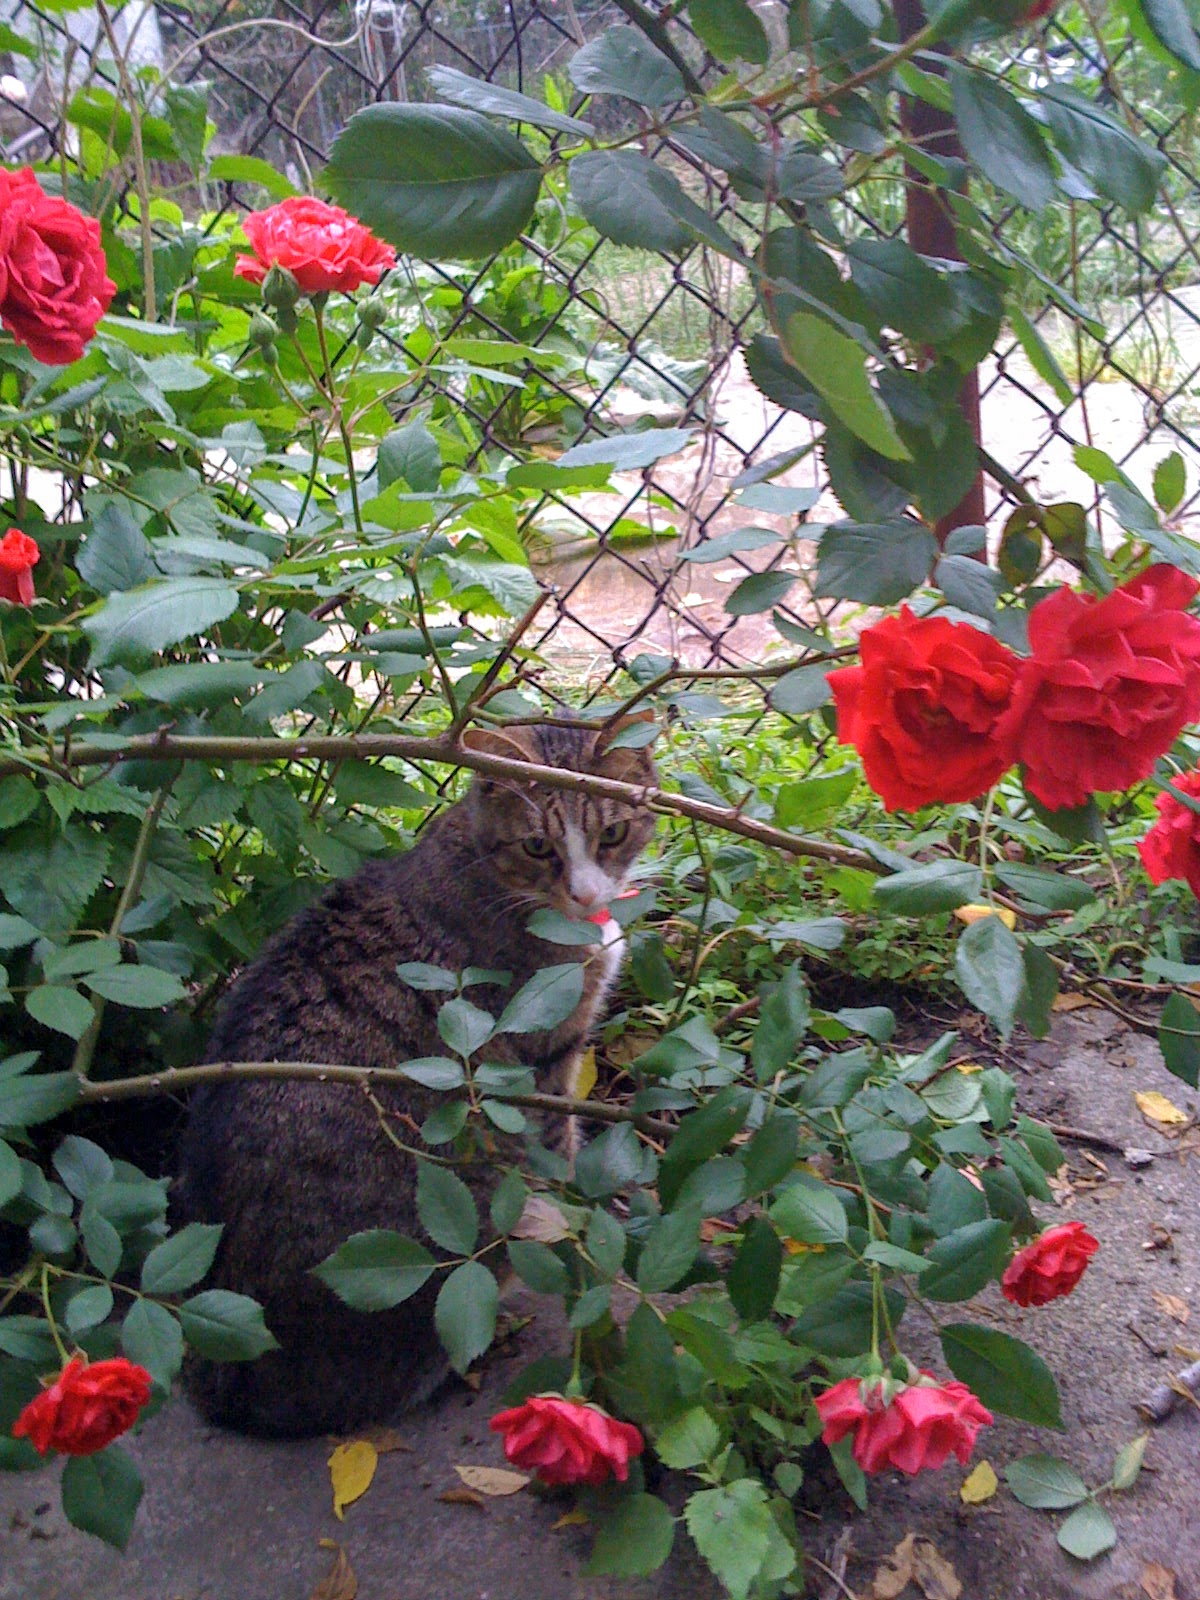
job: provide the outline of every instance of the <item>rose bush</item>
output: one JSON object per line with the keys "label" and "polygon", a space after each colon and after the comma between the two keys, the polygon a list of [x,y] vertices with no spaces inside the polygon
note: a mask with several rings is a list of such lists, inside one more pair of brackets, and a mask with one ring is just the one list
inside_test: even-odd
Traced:
{"label": "rose bush", "polygon": [[898,1385],[891,1379],[845,1379],[816,1397],[815,1405],[823,1424],[822,1441],[831,1446],[853,1433],[853,1457],[865,1473],[873,1474],[891,1467],[910,1475],[941,1467],[952,1453],[961,1464],[968,1462],[980,1428],[992,1424],[994,1417],[959,1380],[938,1384],[932,1373],[922,1370],[913,1383]]}
{"label": "rose bush", "polygon": [[15,172],[0,168],[0,322],[19,344],[26,345],[37,360],[49,365],[62,365],[78,360],[114,296],[116,285],[108,276],[98,220],[86,216],[65,200],[46,194],[33,170],[25,167]]}
{"label": "rose bush", "polygon": [[[798,1585],[803,1543],[792,1512],[808,1445],[827,1429],[847,1488],[861,1498],[863,1468],[916,1471],[964,1454],[993,1413],[1060,1426],[1058,1393],[1029,1345],[964,1311],[939,1329],[947,1382],[918,1378],[903,1358],[907,1304],[940,1311],[1051,1255],[1042,1221],[1064,1155],[1050,1132],[1016,1109],[1017,1083],[999,1064],[967,1072],[951,1036],[897,1051],[884,1005],[824,1006],[811,972],[836,961],[839,993],[854,992],[864,943],[931,945],[927,971],[958,984],[1001,1033],[1047,1031],[1060,974],[1087,966],[1074,912],[1100,915],[1106,875],[1002,774],[1021,751],[1033,795],[1059,804],[1163,758],[1194,767],[1197,660],[1192,576],[1147,565],[1148,547],[1194,567],[1195,553],[1097,450],[1079,457],[1129,526],[1100,540],[1081,507],[1020,504],[1022,566],[1006,529],[998,568],[976,561],[984,531],[944,526],[978,460],[957,403],[968,371],[999,336],[1019,272],[947,176],[970,259],[952,267],[894,238],[858,237],[854,188],[921,156],[898,117],[892,14],[844,60],[842,7],[772,61],[771,101],[704,96],[650,38],[627,28],[599,35],[569,65],[581,92],[642,95],[655,126],[678,129],[704,180],[690,185],[556,105],[544,127],[509,96],[519,135],[458,106],[389,101],[351,119],[322,175],[346,208],[299,195],[249,215],[250,257],[212,196],[287,193],[285,175],[208,151],[204,85],[136,82],[156,153],[197,180],[147,207],[110,199],[151,184],[115,115],[107,142],[93,101],[51,175],[101,214],[93,221],[10,173],[11,306],[68,368],[39,373],[28,350],[0,347],[14,599],[0,610],[4,758],[0,786],[6,1038],[0,1070],[0,1215],[22,1246],[0,1283],[0,1463],[33,1470],[79,1382],[124,1356],[169,1393],[189,1344],[211,1359],[252,1360],[273,1342],[255,1303],[204,1289],[219,1229],[169,1230],[164,1184],[86,1137],[90,1114],[204,1081],[203,1034],[227,976],[328,882],[406,845],[472,759],[463,728],[573,706],[604,722],[623,705],[653,704],[665,732],[664,792],[644,797],[666,821],[655,880],[609,911],[631,947],[627,986],[599,1053],[599,1092],[572,1109],[595,1125],[572,1166],[538,1142],[533,1078],[488,1060],[490,1038],[558,1025],[555,994],[526,988],[495,1018],[469,999],[476,976],[423,966],[408,978],[442,1005],[447,1055],[407,1066],[438,1102],[404,1137],[422,1166],[414,1234],[358,1234],[320,1266],[323,1281],[360,1310],[436,1289],[438,1335],[459,1371],[488,1349],[505,1271],[564,1303],[575,1348],[519,1376],[497,1431],[529,1471],[587,1487],[598,1571],[653,1572],[682,1526],[737,1600]],[[524,632],[545,596],[531,557],[598,498],[682,447],[690,425],[625,427],[608,394],[590,287],[575,326],[556,274],[583,285],[600,236],[664,249],[681,281],[701,243],[759,298],[745,319],[747,370],[767,399],[819,430],[820,458],[843,510],[805,566],[813,489],[790,480],[794,451],[747,467],[727,535],[690,516],[660,555],[674,585],[690,561],[768,553],[729,590],[728,617],[761,616],[769,700],[740,667],[688,669],[647,642],[592,678]],[[1041,90],[975,66],[946,13],[962,127],[1015,125],[1022,169],[1055,190],[1065,163],[1140,216],[1161,160],[1095,104],[1082,140]],[[134,1464],[110,1443],[109,1471],[63,1469],[69,1516],[121,1544],[141,1494]],[[495,1154],[497,1132],[529,1141],[482,1213],[454,1168]],[[829,737],[837,715],[887,806],[953,805],[920,831],[887,820]],[[854,648],[832,602],[886,608],[913,604],[863,632],[861,666],[829,669]],[[689,1478],[682,1520],[646,1488],[646,1451]],[[1162,1034],[1172,1072],[1196,1082],[1191,1001]],[[128,1372],[102,1426],[138,1411]],[[542,921],[530,933],[578,942],[597,930]],[[1135,792],[1119,802],[1126,840],[1147,802]],[[866,110],[885,128],[879,155],[861,147]],[[748,8],[737,41],[770,59]],[[66,1381],[64,1333],[90,1363]],[[947,912],[975,913],[951,951]],[[1013,146],[988,142],[990,183]],[[121,315],[100,316],[119,279]]]}
{"label": "rose bush", "polygon": [[637,1427],[612,1417],[595,1405],[558,1395],[546,1394],[531,1396],[523,1405],[500,1412],[490,1419],[489,1428],[502,1436],[505,1457],[516,1467],[533,1472],[542,1482],[552,1485],[600,1485],[610,1478],[625,1483],[629,1474],[629,1461],[643,1452],[645,1442]]}
{"label": "rose bush", "polygon": [[1069,1222],[1048,1228],[1016,1254],[1002,1276],[1001,1285],[1004,1296],[1012,1302],[1023,1307],[1043,1305],[1072,1292],[1085,1272],[1089,1261],[1099,1248],[1099,1243],[1082,1223]]}
{"label": "rose bush", "polygon": [[299,196],[243,218],[242,226],[255,254],[237,256],[235,274],[253,283],[261,283],[273,265],[289,271],[304,294],[339,292],[349,295],[364,284],[377,285],[383,272],[395,264],[396,252],[341,208],[311,197]]}
{"label": "rose bush", "polygon": [[22,1409],[11,1430],[16,1438],[27,1438],[42,1456],[52,1450],[68,1456],[87,1456],[97,1453],[132,1428],[151,1395],[151,1376],[144,1368],[121,1357],[89,1363],[78,1356],[69,1361],[52,1383]]}

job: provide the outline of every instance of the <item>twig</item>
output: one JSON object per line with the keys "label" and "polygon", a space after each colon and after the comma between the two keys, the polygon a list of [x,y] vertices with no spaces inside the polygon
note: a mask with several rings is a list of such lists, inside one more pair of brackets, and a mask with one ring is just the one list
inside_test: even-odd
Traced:
{"label": "twig", "polygon": [[[407,1084],[398,1069],[290,1061],[253,1062],[247,1061],[221,1061],[188,1068],[168,1068],[156,1073],[103,1082],[82,1080],[77,1104],[105,1104],[180,1091],[204,1084],[250,1080],[285,1080],[377,1086]],[[504,1094],[503,1099],[510,1105],[606,1123],[631,1123],[641,1131],[667,1138],[676,1132],[675,1123],[604,1102],[535,1092],[526,1094]],[[468,1091],[466,1083],[460,1089],[444,1091],[449,1098],[462,1098]]]}
{"label": "twig", "polygon": [[[148,863],[151,843],[172,785],[167,782],[156,794],[143,820],[135,846],[128,874],[109,928],[109,938],[118,938],[124,918],[139,895]],[[106,1007],[104,997],[98,994],[92,1000],[93,1016],[77,1043],[71,1069],[82,1078],[87,1079]]]}
{"label": "twig", "polygon": [[861,1600],[856,1592],[850,1589],[839,1572],[819,1559],[810,1551],[805,1551],[805,1561],[816,1567],[827,1577],[838,1592],[848,1600]]}
{"label": "twig", "polygon": [[355,734],[278,737],[181,736],[165,733],[135,736],[116,744],[48,743],[45,755],[0,758],[0,776],[41,770],[62,772],[89,765],[115,765],[125,760],[273,763],[301,760],[376,759],[387,757],[443,763],[493,776],[611,800],[663,814],[691,818],[794,856],[818,859],[879,874],[880,866],[868,853],[824,840],[812,839],[736,813],[736,808],[716,805],[646,785],[637,785],[556,767],[520,762],[460,747],[446,733],[434,736]]}
{"label": "twig", "polygon": [[[520,640],[527,631],[550,596],[550,589],[542,589],[535,600],[519,619],[505,640],[499,653],[491,663],[477,686],[472,691],[455,717],[450,730],[451,737],[457,737],[469,721],[473,710],[491,696],[490,692],[505,664],[511,659]],[[451,710],[454,703],[451,698]]]}
{"label": "twig", "polygon": [[1151,1422],[1160,1423],[1166,1421],[1175,1409],[1186,1400],[1200,1409],[1200,1360],[1177,1373],[1171,1380],[1156,1387],[1144,1401],[1136,1402],[1136,1409]]}
{"label": "twig", "polygon": [[1054,1122],[1045,1122],[1044,1125],[1058,1138],[1074,1143],[1086,1145],[1123,1155],[1127,1146],[1105,1135]]}

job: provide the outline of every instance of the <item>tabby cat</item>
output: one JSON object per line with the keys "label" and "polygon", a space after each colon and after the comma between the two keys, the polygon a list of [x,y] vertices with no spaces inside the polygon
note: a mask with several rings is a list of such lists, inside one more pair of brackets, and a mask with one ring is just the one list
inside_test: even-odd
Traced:
{"label": "tabby cat", "polygon": [[[470,966],[510,972],[511,984],[472,987],[468,998],[493,1014],[539,969],[572,959],[585,963],[582,999],[570,1017],[548,1032],[501,1036],[485,1048],[488,1061],[526,1064],[543,1092],[569,1092],[588,1035],[619,965],[623,946],[614,922],[606,922],[604,944],[565,945],[543,941],[526,931],[531,913],[543,906],[582,920],[620,894],[655,825],[649,810],[524,782],[476,778],[466,797],[430,824],[412,849],[341,881],[276,935],[229,991],[210,1040],[207,1060],[302,1061],[386,1068],[412,1058],[446,1053],[435,1022],[443,994],[412,989],[395,974],[398,962],[425,962],[460,972]],[[259,1299],[280,1348],[247,1365],[193,1360],[184,1374],[192,1396],[211,1421],[271,1437],[341,1432],[420,1402],[440,1383],[448,1366],[431,1322],[440,1273],[415,1296],[392,1310],[363,1314],[347,1307],[309,1271],[356,1231],[383,1227],[421,1238],[415,1207],[416,1162],[385,1135],[378,1110],[357,1086],[281,1080],[241,1080],[207,1086],[195,1094],[181,1152],[180,1209],[185,1218],[225,1224],[209,1285]],[[600,732],[555,723],[468,732],[464,741],[476,751],[642,784],[655,782],[648,751],[611,745],[625,719]],[[371,1089],[404,1144],[421,1145],[416,1129],[442,1097],[399,1078]],[[475,1194],[485,1225],[495,1163],[480,1159],[457,1169]],[[563,1140],[562,1118],[539,1131],[546,1144]],[[511,1138],[502,1153],[515,1155],[521,1141]]]}

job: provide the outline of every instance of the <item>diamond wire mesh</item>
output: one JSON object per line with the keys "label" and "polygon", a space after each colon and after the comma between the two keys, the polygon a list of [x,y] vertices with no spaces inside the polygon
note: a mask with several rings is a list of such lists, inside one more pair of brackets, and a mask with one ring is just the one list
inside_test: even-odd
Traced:
{"label": "diamond wire mesh", "polygon": [[[797,561],[788,545],[696,566],[680,558],[718,533],[764,521],[782,531],[786,522],[737,505],[733,480],[748,464],[813,442],[810,422],[769,405],[750,384],[739,351],[759,321],[748,287],[699,245],[678,261],[647,261],[609,245],[539,230],[525,245],[544,283],[556,290],[520,329],[520,343],[572,343],[586,353],[566,378],[549,365],[538,381],[571,421],[559,445],[645,417],[696,428],[696,441],[682,457],[617,479],[617,496],[547,497],[531,514],[532,530],[568,524],[572,538],[539,544],[538,570],[555,591],[535,646],[598,693],[640,652],[663,654],[696,669],[760,664],[779,641],[764,617],[730,617],[723,601],[748,572]],[[1070,462],[1075,443],[1098,443],[1138,480],[1168,448],[1180,448],[1200,483],[1200,446],[1193,437],[1200,391],[1200,256],[1194,243],[1200,191],[1187,113],[1161,92],[1146,93],[1128,38],[1057,21],[1007,64],[1018,76],[1099,81],[1104,97],[1167,155],[1169,206],[1135,223],[1114,208],[1072,208],[1068,237],[1030,234],[1028,220],[998,202],[992,214],[996,237],[1019,242],[1096,315],[1096,327],[1080,333],[1043,301],[1035,318],[1057,357],[1082,380],[1069,408],[1037,377],[1014,338],[1004,337],[982,371],[984,445],[1044,499],[1091,499],[1094,487]],[[535,94],[548,74],[566,91],[565,62],[578,46],[624,17],[605,0],[244,0],[196,0],[189,5],[132,0],[117,17],[144,63],[186,80],[208,80],[218,151],[266,157],[304,186],[354,109],[377,100],[431,98],[427,71],[440,64]],[[0,0],[13,26],[39,37],[44,60],[68,57],[71,86],[106,71],[93,13],[45,11],[29,0]],[[0,110],[7,159],[54,152],[61,139],[62,78],[13,56],[12,69],[27,80],[26,100]],[[510,340],[514,332],[488,303],[503,261],[465,269],[439,265],[416,269],[420,292],[462,296],[448,327]],[[483,449],[511,440],[504,395],[466,407]],[[852,229],[893,235],[903,220],[899,186],[881,207],[844,209]],[[737,227],[737,198],[691,165],[690,182],[705,184],[714,214]],[[779,481],[824,488],[818,452],[812,452]],[[675,34],[697,72],[717,71],[678,21]],[[226,183],[215,197],[220,207],[243,206],[251,196]],[[651,153],[684,171],[688,153],[660,143]],[[1007,494],[989,483],[989,514],[1004,516]],[[416,402],[434,398],[436,380],[428,376]],[[796,610],[810,622],[818,610],[807,598]],[[622,115],[610,106],[596,109],[602,121]],[[630,540],[637,528],[665,537]],[[824,498],[816,513],[839,510]]]}

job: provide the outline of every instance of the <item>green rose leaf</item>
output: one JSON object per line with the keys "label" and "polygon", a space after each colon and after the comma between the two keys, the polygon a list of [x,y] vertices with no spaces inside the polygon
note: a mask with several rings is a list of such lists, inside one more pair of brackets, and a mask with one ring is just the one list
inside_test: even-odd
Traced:
{"label": "green rose leaf", "polygon": [[116,1445],[110,1445],[95,1455],[68,1458],[62,1474],[61,1487],[63,1510],[72,1525],[123,1551],[128,1542],[143,1491],[143,1485],[139,1470],[130,1456]]}
{"label": "green rose leaf", "polygon": [[857,342],[822,318],[806,312],[798,312],[789,317],[782,336],[787,355],[844,425],[879,455],[896,460],[912,459],[891,417],[868,379],[864,352]]}
{"label": "green rose leaf", "polygon": [[416,1241],[390,1230],[374,1229],[356,1233],[314,1269],[313,1273],[348,1305],[359,1311],[385,1310],[400,1304],[421,1289],[435,1270],[436,1262],[428,1250]]}
{"label": "green rose leaf", "polygon": [[497,1282],[491,1272],[478,1261],[468,1261],[453,1271],[442,1286],[435,1305],[435,1322],[436,1330],[455,1370],[461,1373],[488,1348],[494,1335],[499,1293]]}
{"label": "green rose leaf", "polygon": [[1039,1426],[1063,1427],[1059,1399],[1053,1376],[1040,1357],[1025,1343],[998,1331],[971,1324],[961,1323],[944,1326],[941,1333],[942,1349],[951,1371],[990,1409]]}
{"label": "green rose leaf", "polygon": [[523,143],[484,115],[457,107],[394,102],[369,106],[355,113],[335,141],[325,176],[339,202],[397,249],[424,259],[472,259],[497,253],[515,240],[531,221],[541,182],[540,164]]}

